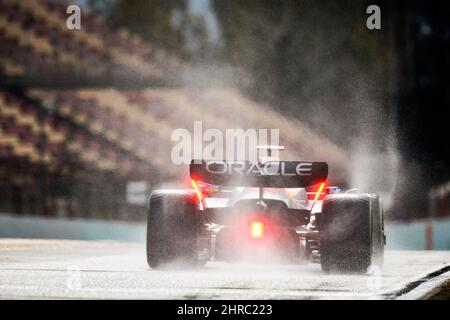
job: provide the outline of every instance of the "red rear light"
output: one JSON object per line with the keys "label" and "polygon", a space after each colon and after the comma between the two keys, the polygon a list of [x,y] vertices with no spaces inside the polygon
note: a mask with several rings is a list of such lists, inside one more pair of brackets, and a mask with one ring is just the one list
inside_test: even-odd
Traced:
{"label": "red rear light", "polygon": [[323,182],[319,184],[309,188],[307,188],[307,194],[308,200],[311,200],[315,202],[319,200],[323,200],[327,194],[326,183],[327,182]]}
{"label": "red rear light", "polygon": [[250,233],[252,238],[255,239],[260,239],[263,237],[264,231],[264,226],[262,222],[258,221],[253,221],[255,222],[251,222],[250,227]]}
{"label": "red rear light", "polygon": [[197,182],[195,180],[191,180],[191,182],[192,186],[196,193],[199,200],[202,201],[203,197],[203,195],[198,186]]}
{"label": "red rear light", "polygon": [[316,202],[319,198],[322,199],[326,196],[326,193],[324,191],[325,186],[325,182],[323,182],[320,186],[317,192],[316,191],[316,195],[314,199],[314,202]]}
{"label": "red rear light", "polygon": [[202,198],[206,198],[210,196],[212,196],[216,193],[220,192],[220,188],[219,186],[211,185],[195,179],[191,179],[191,184],[196,192],[198,191],[202,196]]}
{"label": "red rear light", "polygon": [[308,200],[311,200],[315,202],[318,200],[323,200],[328,193],[326,188],[326,182],[322,182],[322,183],[315,185],[306,189],[306,195],[308,196]]}
{"label": "red rear light", "polygon": [[202,210],[204,207],[204,199],[203,195],[198,186],[197,181],[196,182],[193,178],[191,181],[191,184],[193,188],[197,195],[198,200],[201,208]]}

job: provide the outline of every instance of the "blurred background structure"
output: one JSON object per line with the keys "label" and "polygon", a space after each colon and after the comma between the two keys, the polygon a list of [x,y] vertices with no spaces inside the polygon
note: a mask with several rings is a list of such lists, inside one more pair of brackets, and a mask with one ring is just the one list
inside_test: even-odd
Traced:
{"label": "blurred background structure", "polygon": [[[359,187],[365,191],[381,193],[385,201],[388,220],[403,220],[450,215],[450,153],[447,124],[450,106],[450,3],[446,1],[334,1],[178,0],[134,0],[72,1],[82,8],[81,30],[69,30],[66,25],[68,2],[53,0],[0,0],[0,212],[24,215],[145,221],[144,206],[140,198],[157,184],[179,182],[188,169],[171,164],[171,132],[178,128],[192,129],[193,121],[202,120],[205,128],[280,128],[281,144],[287,147],[286,159],[325,160],[331,165],[332,182]],[[368,30],[366,9],[369,4],[379,4],[382,15],[382,30]]]}

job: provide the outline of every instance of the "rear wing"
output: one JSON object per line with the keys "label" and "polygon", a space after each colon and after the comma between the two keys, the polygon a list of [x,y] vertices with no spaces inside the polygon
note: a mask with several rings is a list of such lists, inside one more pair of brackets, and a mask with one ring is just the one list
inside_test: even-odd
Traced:
{"label": "rear wing", "polygon": [[191,179],[211,184],[223,186],[253,187],[268,188],[302,188],[320,183],[326,180],[328,173],[328,165],[324,162],[272,161],[261,163],[252,163],[248,161],[216,161],[192,160],[190,166],[190,173]]}

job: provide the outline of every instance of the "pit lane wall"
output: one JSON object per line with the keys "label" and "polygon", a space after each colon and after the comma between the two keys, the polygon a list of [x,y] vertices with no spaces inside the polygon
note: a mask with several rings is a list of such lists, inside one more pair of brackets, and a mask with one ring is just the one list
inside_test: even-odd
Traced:
{"label": "pit lane wall", "polygon": [[[0,238],[27,238],[52,239],[97,240],[115,240],[137,242],[145,242],[145,224],[139,223],[116,222],[97,220],[39,218],[27,216],[18,217],[17,215],[5,214],[0,214]],[[450,218],[404,223],[386,223],[385,230],[387,238],[387,249],[410,250],[423,250],[427,249],[438,250],[450,250]]]}
{"label": "pit lane wall", "polygon": [[60,218],[39,218],[27,216],[17,217],[17,215],[5,214],[0,214],[0,238],[57,239],[84,240],[117,240],[137,242],[145,241],[145,234],[146,228],[145,224],[139,223],[116,222],[100,220],[68,219]]}
{"label": "pit lane wall", "polygon": [[437,218],[435,219],[424,220],[407,223],[401,223],[397,222],[393,223],[386,223],[385,227],[385,231],[387,238],[387,248],[390,249],[413,250],[450,250],[450,218]]}

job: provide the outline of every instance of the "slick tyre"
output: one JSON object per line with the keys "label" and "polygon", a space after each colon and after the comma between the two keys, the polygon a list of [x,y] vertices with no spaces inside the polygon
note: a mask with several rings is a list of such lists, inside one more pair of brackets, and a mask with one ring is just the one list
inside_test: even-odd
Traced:
{"label": "slick tyre", "polygon": [[204,264],[199,257],[199,252],[198,243],[203,227],[202,221],[198,207],[195,192],[188,190],[159,190],[153,192],[150,197],[147,220],[147,244],[146,249],[148,266],[155,269],[172,264],[172,266],[177,268],[186,267],[190,268]]}
{"label": "slick tyre", "polygon": [[327,196],[324,200],[322,209],[320,225],[320,246],[321,266],[323,271],[328,272],[366,273],[372,264],[380,266],[383,262],[385,241],[383,219],[383,212],[381,203],[379,197],[371,194],[337,194]]}

